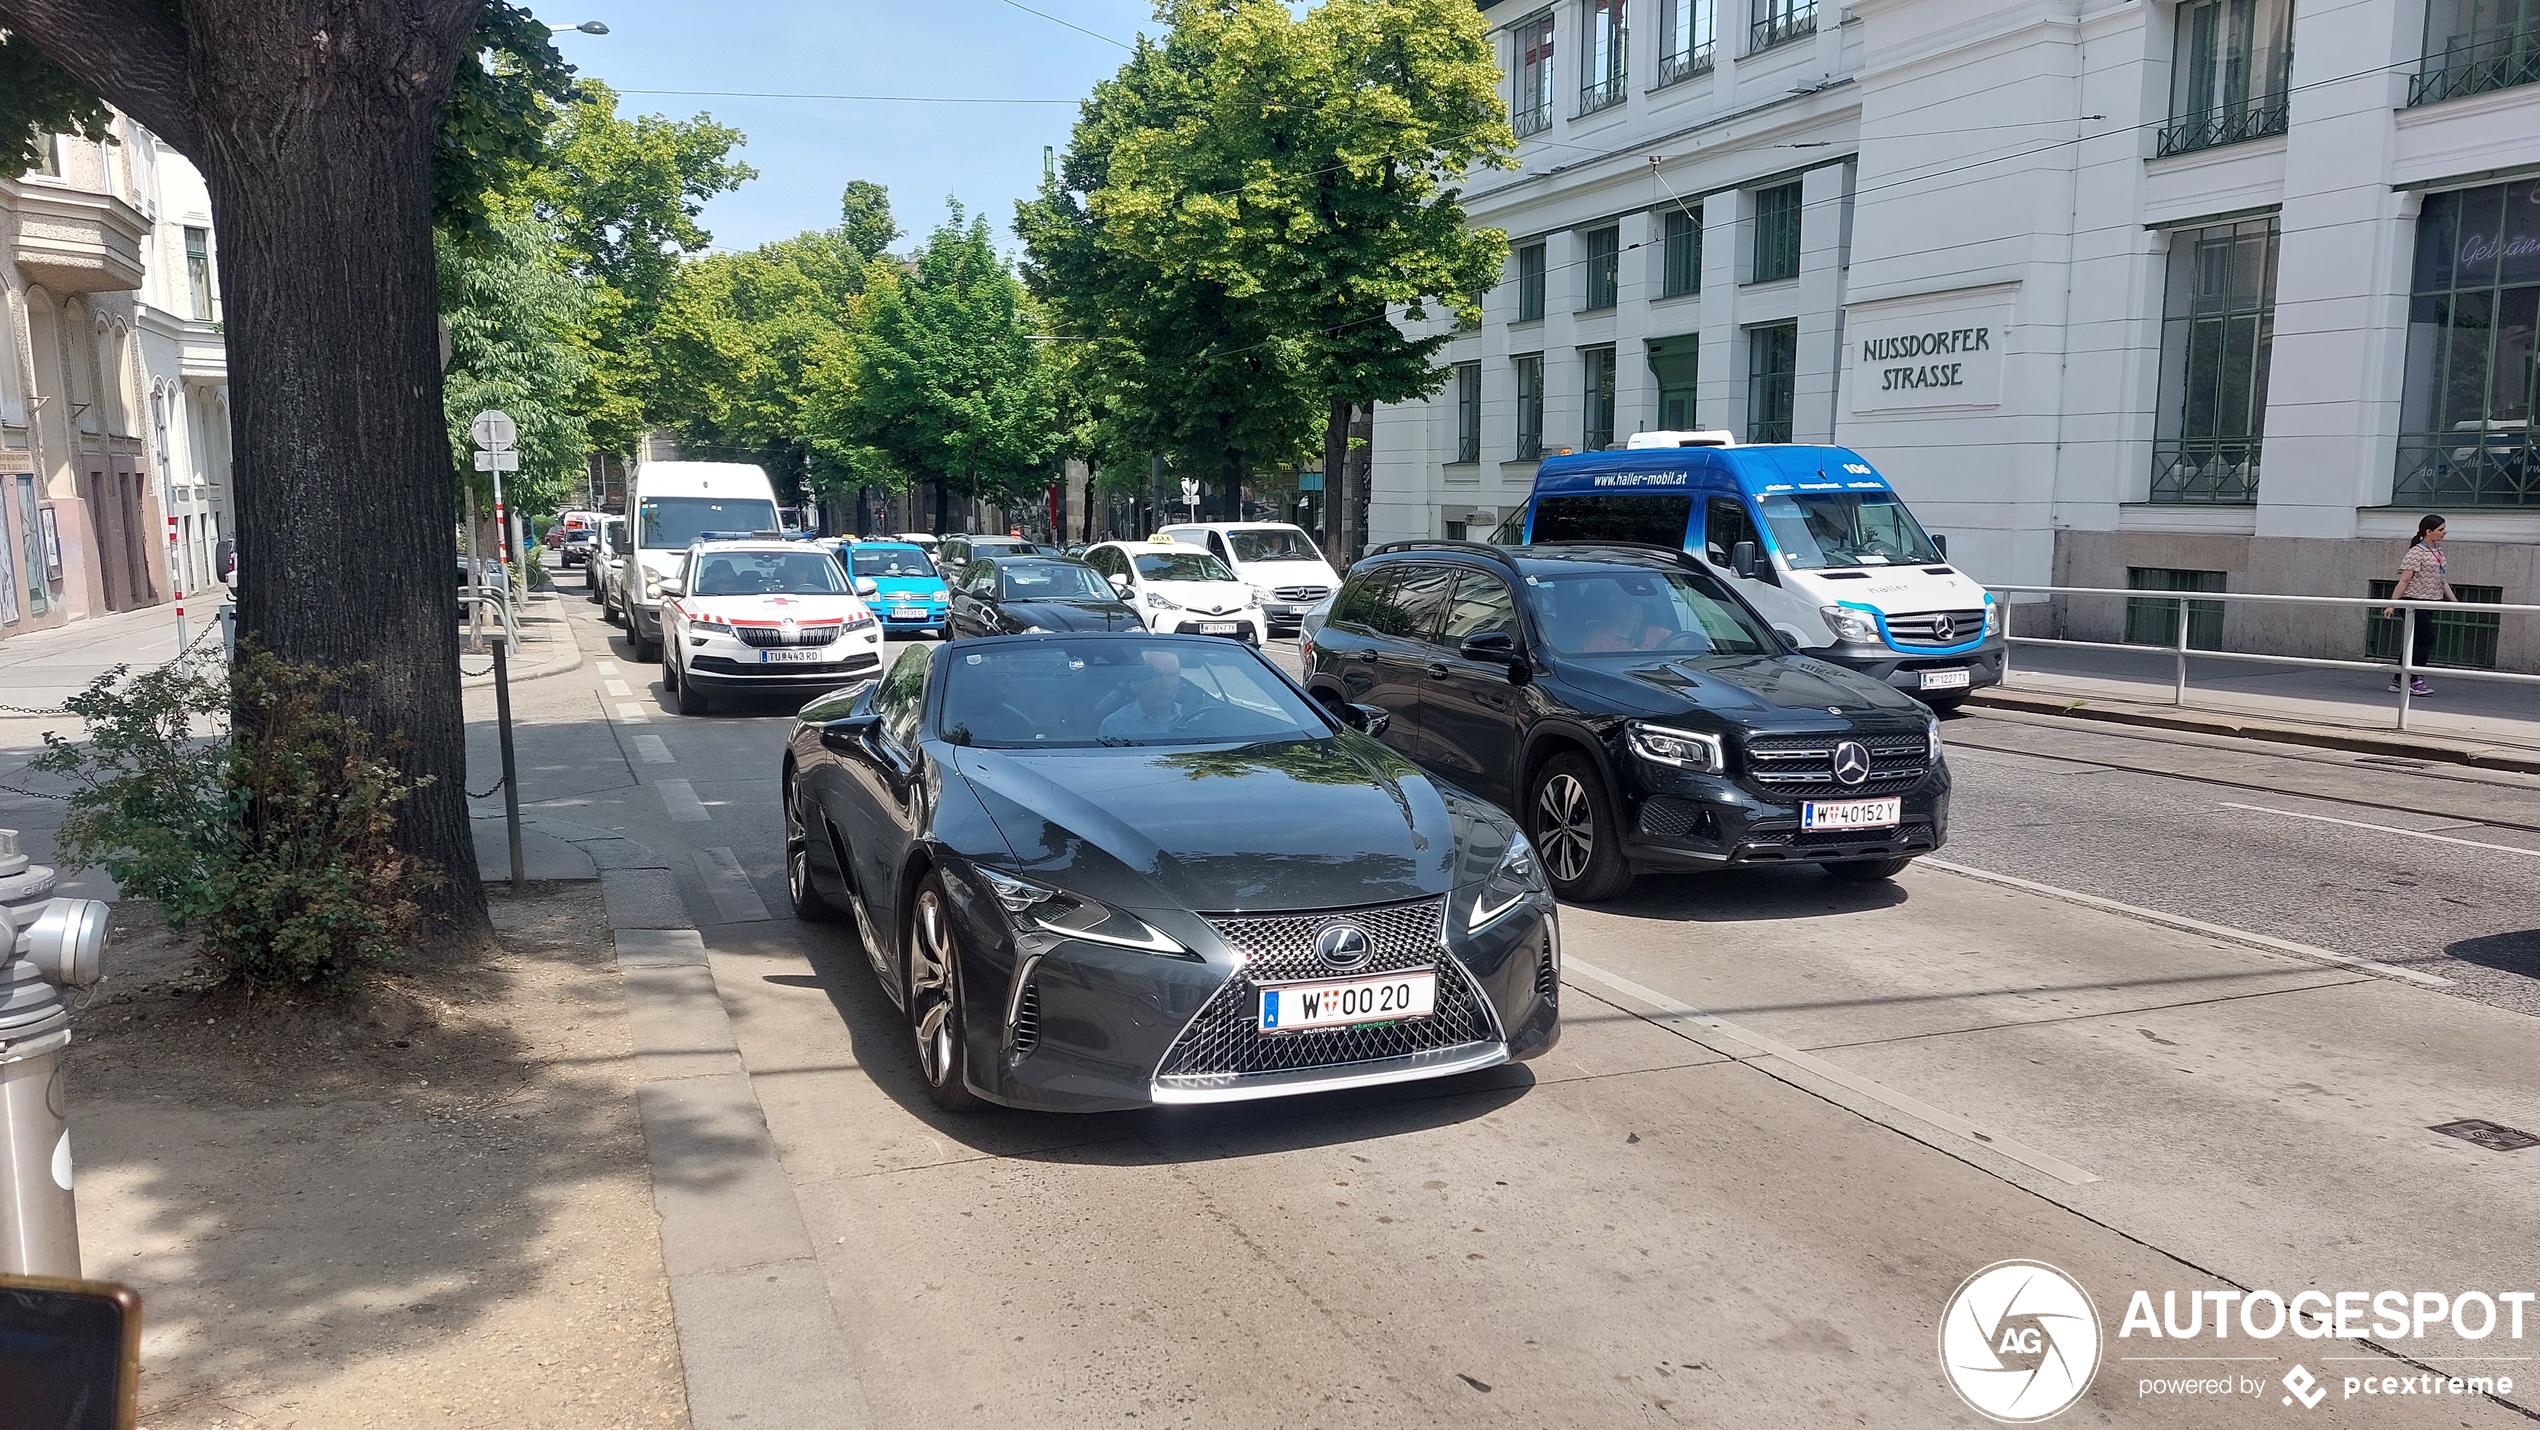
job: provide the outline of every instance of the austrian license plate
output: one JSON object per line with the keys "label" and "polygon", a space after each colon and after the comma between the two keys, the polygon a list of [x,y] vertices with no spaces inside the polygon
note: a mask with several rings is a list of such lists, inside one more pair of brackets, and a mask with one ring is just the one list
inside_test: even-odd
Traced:
{"label": "austrian license plate", "polygon": [[1201,633],[1209,635],[1235,635],[1241,628],[1240,623],[1230,622],[1206,622],[1201,625]]}
{"label": "austrian license plate", "polygon": [[1970,685],[1970,671],[1964,668],[1942,670],[1927,670],[1920,674],[1920,688],[1924,690],[1965,689]]}
{"label": "austrian license plate", "polygon": [[1263,986],[1259,990],[1258,1025],[1262,1032],[1285,1032],[1431,1017],[1436,1011],[1436,974],[1433,968],[1415,968],[1368,978],[1322,980],[1308,983]]}
{"label": "austrian license plate", "polygon": [[1826,830],[1860,830],[1892,827],[1901,823],[1901,797],[1869,800],[1834,802],[1807,801],[1803,803],[1803,829],[1811,831]]}
{"label": "austrian license plate", "polygon": [[832,659],[829,650],[824,647],[808,648],[765,649],[760,652],[760,664],[801,663],[822,663]]}
{"label": "austrian license plate", "polygon": [[927,609],[921,606],[898,606],[892,608],[890,614],[892,619],[901,620],[921,620],[927,617]]}

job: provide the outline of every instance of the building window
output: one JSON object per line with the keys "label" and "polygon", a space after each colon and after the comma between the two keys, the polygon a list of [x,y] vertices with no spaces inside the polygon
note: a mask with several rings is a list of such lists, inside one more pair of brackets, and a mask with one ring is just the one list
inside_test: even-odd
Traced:
{"label": "building window", "polygon": [[1619,227],[1607,227],[1587,232],[1584,237],[1586,250],[1583,312],[1606,310],[1618,306]]}
{"label": "building window", "polygon": [[32,172],[47,176],[60,177],[63,172],[61,137],[57,134],[47,134],[38,139],[36,162]]}
{"label": "building window", "polygon": [[1660,0],[1660,53],[1656,83],[1660,86],[1709,72],[1714,65],[1713,0]]}
{"label": "building window", "polygon": [[1625,0],[1587,0],[1582,11],[1583,26],[1581,91],[1579,114],[1583,116],[1620,103],[1627,97]]}
{"label": "building window", "polygon": [[[2489,669],[2496,668],[2501,612],[2440,610],[2431,614],[2431,647],[2411,650],[2414,663]],[[2409,611],[2386,617],[2378,606],[2366,609],[2366,659],[2397,662],[2401,655],[2403,624],[2413,617]],[[2451,582],[2454,599],[2460,603],[2497,604],[2503,601],[2503,587]],[[2390,600],[2395,589],[2394,580],[2373,580],[2368,583],[2368,596],[2375,601]]]}
{"label": "building window", "polygon": [[[2183,604],[2188,618],[2187,644],[2190,649],[2221,650],[2225,603],[2214,601],[2187,601],[2147,598],[2129,598],[2126,606],[2125,643],[2176,648],[2179,636],[2179,618]],[[2226,589],[2224,572],[2183,569],[2129,567],[2128,586],[2132,590],[2168,592],[2222,592]]]}
{"label": "building window", "polygon": [[1583,383],[1582,452],[1602,451],[1614,441],[1616,376],[1615,349],[1610,346],[1581,349]]}
{"label": "building window", "polygon": [[1680,207],[1664,214],[1661,296],[1670,297],[1694,294],[1700,291],[1701,244],[1702,232],[1698,216]]}
{"label": "building window", "polygon": [[2287,95],[2291,50],[2292,0],[2204,0],[2178,8],[2170,121],[2158,133],[2157,154],[2182,153],[2286,132],[2289,109]]}
{"label": "building window", "polygon": [[1751,0],[1751,26],[1748,52],[1753,53],[1813,34],[1816,27],[1815,0]]}
{"label": "building window", "polygon": [[1511,105],[1511,119],[1514,132],[1521,137],[1548,129],[1552,122],[1552,65],[1554,46],[1554,17],[1550,9],[1520,22],[1513,28],[1518,57],[1516,93]]}
{"label": "building window", "polygon": [[1669,431],[1696,430],[1695,394],[1698,383],[1698,337],[1684,336],[1648,341],[1648,361],[1657,391],[1657,429]]}
{"label": "building window", "polygon": [[1532,460],[1542,456],[1543,397],[1543,359],[1541,353],[1514,358],[1513,363],[1516,391],[1516,456],[1518,460]]}
{"label": "building window", "polygon": [[2412,106],[2540,81],[2540,4],[2532,0],[2429,0],[2421,71],[2412,78],[2409,101]]}
{"label": "building window", "polygon": [[1800,268],[1802,184],[1794,182],[1754,192],[1755,217],[1752,280],[1759,283],[1796,277]]}
{"label": "building window", "polygon": [[187,226],[183,230],[187,274],[192,307],[191,316],[195,321],[212,321],[214,295],[209,244],[209,229],[201,227]]}
{"label": "building window", "polygon": [[2163,395],[2154,451],[2150,500],[2163,503],[2246,504],[2256,501],[2268,383],[2279,233],[2276,219],[2268,218],[2173,233],[2163,327]]}
{"label": "building window", "polygon": [[1457,444],[1455,461],[1462,463],[1478,462],[1480,458],[1482,398],[1481,365],[1475,361],[1456,365],[1456,389]]}
{"label": "building window", "polygon": [[1468,540],[1469,520],[1443,520],[1442,525],[1444,538],[1453,541],[1461,541]]}
{"label": "building window", "polygon": [[2540,401],[2540,362],[2535,362],[2535,331],[2540,329],[2540,180],[2426,196],[2418,224],[2394,501],[2411,504],[2540,506],[2540,451],[2531,424]]}
{"label": "building window", "polygon": [[1515,322],[1539,321],[1544,317],[1546,302],[1546,246],[1537,242],[1517,250],[1518,286],[1518,310]]}
{"label": "building window", "polygon": [[1750,443],[1787,443],[1793,440],[1797,354],[1796,323],[1782,323],[1748,329],[1749,358],[1748,427],[1744,440]]}

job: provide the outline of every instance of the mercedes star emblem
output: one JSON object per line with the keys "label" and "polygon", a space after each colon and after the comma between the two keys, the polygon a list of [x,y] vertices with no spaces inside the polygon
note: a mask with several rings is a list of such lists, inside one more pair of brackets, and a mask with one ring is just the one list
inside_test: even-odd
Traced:
{"label": "mercedes star emblem", "polygon": [[1352,923],[1335,923],[1324,928],[1314,937],[1314,951],[1327,966],[1336,969],[1351,969],[1366,963],[1374,952],[1372,939],[1366,930]]}
{"label": "mercedes star emblem", "polygon": [[1872,764],[1870,754],[1863,744],[1853,741],[1844,741],[1837,744],[1833,753],[1833,773],[1837,782],[1848,787],[1856,787],[1866,782],[1871,772]]}
{"label": "mercedes star emblem", "polygon": [[1932,629],[1936,637],[1944,642],[1954,639],[1955,631],[1955,623],[1951,616],[1946,613],[1941,613],[1934,618]]}

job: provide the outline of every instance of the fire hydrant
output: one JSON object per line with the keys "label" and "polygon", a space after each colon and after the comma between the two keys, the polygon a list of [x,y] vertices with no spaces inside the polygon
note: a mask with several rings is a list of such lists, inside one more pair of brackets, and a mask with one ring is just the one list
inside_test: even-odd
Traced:
{"label": "fire hydrant", "polygon": [[81,1272],[73,1189],[73,1175],[61,1062],[70,1038],[70,1011],[61,990],[91,986],[100,979],[110,906],[99,900],[53,897],[55,870],[30,864],[13,830],[0,830],[0,1274],[78,1278]]}

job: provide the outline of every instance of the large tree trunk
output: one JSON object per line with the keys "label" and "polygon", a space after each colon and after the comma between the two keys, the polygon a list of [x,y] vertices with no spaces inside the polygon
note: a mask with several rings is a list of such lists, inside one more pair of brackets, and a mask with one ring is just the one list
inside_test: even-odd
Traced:
{"label": "large tree trunk", "polygon": [[1324,444],[1323,491],[1317,505],[1321,520],[1323,548],[1336,569],[1347,566],[1343,556],[1345,531],[1342,499],[1348,451],[1348,440],[1353,404],[1343,397],[1335,396],[1329,400]]}

